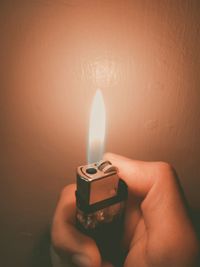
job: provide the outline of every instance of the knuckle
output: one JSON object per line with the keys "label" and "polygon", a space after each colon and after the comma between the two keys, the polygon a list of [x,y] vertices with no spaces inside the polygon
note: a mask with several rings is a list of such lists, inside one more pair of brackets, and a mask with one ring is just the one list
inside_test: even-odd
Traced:
{"label": "knuckle", "polygon": [[155,165],[156,170],[157,170],[156,172],[158,180],[162,180],[163,182],[163,178],[165,181],[177,181],[178,179],[178,177],[174,168],[172,165],[166,162],[156,162]]}
{"label": "knuckle", "polygon": [[159,162],[158,161],[157,166],[159,170],[159,171],[163,172],[167,172],[170,173],[168,172],[173,173],[174,171],[174,169],[172,165],[167,162]]}

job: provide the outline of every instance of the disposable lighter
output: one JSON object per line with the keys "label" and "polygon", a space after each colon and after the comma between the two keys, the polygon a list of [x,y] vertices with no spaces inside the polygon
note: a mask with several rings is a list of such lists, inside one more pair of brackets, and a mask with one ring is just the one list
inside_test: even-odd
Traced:
{"label": "disposable lighter", "polygon": [[122,257],[119,247],[123,236],[123,220],[125,208],[125,204],[127,197],[127,185],[117,174],[117,168],[108,161],[103,161],[95,163],[78,167],[77,170],[77,179],[76,202],[77,209],[76,214],[77,226],[79,230],[95,239],[102,255],[109,260],[119,262]]}

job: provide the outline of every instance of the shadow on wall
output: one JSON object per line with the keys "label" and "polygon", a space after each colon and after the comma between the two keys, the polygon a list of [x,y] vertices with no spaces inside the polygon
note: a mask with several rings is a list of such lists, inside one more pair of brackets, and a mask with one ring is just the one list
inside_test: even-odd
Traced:
{"label": "shadow on wall", "polygon": [[200,212],[193,212],[191,218],[192,216],[192,221],[194,225],[196,232],[199,240],[200,242]]}
{"label": "shadow on wall", "polygon": [[43,233],[41,233],[41,236],[39,241],[35,244],[32,255],[30,261],[30,266],[33,267],[53,267],[51,263],[50,252],[50,246],[51,242],[50,233],[50,227],[46,229],[45,229]]}

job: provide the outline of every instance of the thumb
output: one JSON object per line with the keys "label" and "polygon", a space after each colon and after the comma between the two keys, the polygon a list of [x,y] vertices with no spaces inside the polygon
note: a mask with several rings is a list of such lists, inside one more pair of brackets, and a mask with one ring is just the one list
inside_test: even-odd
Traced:
{"label": "thumb", "polygon": [[150,207],[150,204],[162,207],[162,205],[166,206],[166,203],[172,205],[173,202],[173,208],[176,209],[179,205],[179,208],[183,206],[182,196],[180,192],[180,189],[175,172],[171,166],[167,163],[161,162],[148,162],[132,160],[115,154],[110,153],[106,153],[104,156],[105,159],[110,161],[115,166],[118,168],[118,175],[128,184],[129,192],[136,196],[142,197],[144,199],[143,203],[143,207]]}
{"label": "thumb", "polygon": [[146,195],[150,190],[159,175],[155,173],[156,171],[154,167],[155,162],[147,162],[134,160],[115,154],[111,153],[107,153],[103,156],[105,160],[109,160],[112,164],[118,168],[118,173],[119,177],[123,179],[127,184],[130,192],[135,194],[136,196],[145,197]]}
{"label": "thumb", "polygon": [[[113,165],[117,167],[119,176],[127,183],[130,193],[143,198],[141,206],[145,224],[148,225],[148,229],[155,230],[156,233],[167,234],[171,231],[172,226],[176,229],[181,229],[185,228],[185,233],[190,233],[193,231],[183,200],[183,198],[174,169],[169,164],[162,162],[145,162],[132,160],[115,154],[107,153],[104,158],[112,162]],[[179,235],[181,236],[183,231],[180,231]]]}
{"label": "thumb", "polygon": [[69,259],[75,266],[82,267],[100,267],[101,263],[101,259],[99,251],[94,240],[87,236],[83,234],[76,228],[75,221],[75,213],[76,209],[75,200],[75,186],[74,184],[64,188],[57,206],[53,221],[51,234],[52,240],[52,244],[55,250],[62,260],[62,262],[69,262]]}

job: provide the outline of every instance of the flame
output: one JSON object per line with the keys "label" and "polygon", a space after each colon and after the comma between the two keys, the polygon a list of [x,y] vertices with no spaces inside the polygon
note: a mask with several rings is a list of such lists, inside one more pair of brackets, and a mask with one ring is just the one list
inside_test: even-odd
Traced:
{"label": "flame", "polygon": [[105,130],[105,123],[106,119],[105,108],[104,102],[102,94],[100,90],[97,90],[93,100],[90,116],[89,134],[88,151],[88,163],[98,162],[102,159],[104,151]]}

